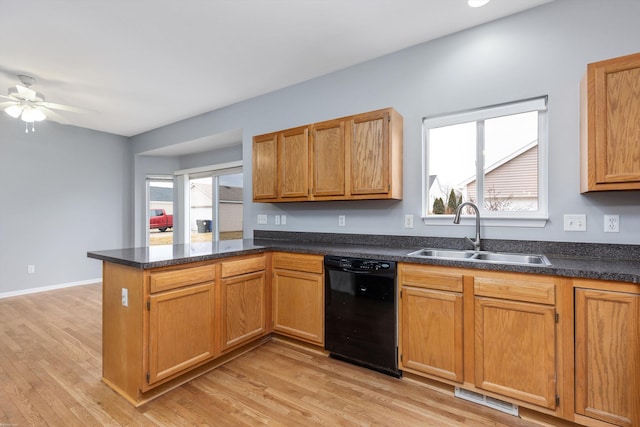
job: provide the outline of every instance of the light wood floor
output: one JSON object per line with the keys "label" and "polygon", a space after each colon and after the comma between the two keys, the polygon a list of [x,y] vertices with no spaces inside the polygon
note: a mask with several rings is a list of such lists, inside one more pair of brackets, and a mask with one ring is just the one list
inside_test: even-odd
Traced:
{"label": "light wood floor", "polygon": [[466,402],[410,381],[396,379],[319,355],[299,350],[280,342],[271,342],[139,408],[135,408],[101,382],[101,285],[87,285],[0,300],[0,426],[154,426],[198,425],[203,426],[315,426],[533,426],[523,420]]}

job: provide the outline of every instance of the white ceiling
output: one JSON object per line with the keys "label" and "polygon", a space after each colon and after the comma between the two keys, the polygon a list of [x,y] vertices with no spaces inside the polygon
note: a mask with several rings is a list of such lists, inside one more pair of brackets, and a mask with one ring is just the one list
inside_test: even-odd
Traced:
{"label": "white ceiling", "polygon": [[307,80],[408,47],[537,6],[552,0],[493,0],[486,6],[476,9],[467,6],[466,0],[103,0],[0,0],[0,92],[18,83],[17,74],[27,74],[36,78],[34,89],[44,94],[47,101],[92,109],[84,114],[65,112],[64,116],[73,125],[125,136],[130,136]]}

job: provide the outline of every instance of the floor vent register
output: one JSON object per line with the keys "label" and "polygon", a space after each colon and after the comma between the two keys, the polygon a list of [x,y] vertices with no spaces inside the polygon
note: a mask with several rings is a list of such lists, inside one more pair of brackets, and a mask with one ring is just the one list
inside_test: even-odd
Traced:
{"label": "floor vent register", "polygon": [[478,393],[456,387],[455,389],[454,396],[475,403],[495,409],[514,416],[518,416],[519,412],[518,406],[507,402]]}

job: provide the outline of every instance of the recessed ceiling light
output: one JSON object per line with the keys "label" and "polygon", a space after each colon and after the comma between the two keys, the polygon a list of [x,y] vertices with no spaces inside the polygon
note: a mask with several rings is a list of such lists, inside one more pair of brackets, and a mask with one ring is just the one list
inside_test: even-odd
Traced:
{"label": "recessed ceiling light", "polygon": [[471,7],[478,8],[476,7],[481,7],[487,4],[490,0],[468,0],[468,5]]}

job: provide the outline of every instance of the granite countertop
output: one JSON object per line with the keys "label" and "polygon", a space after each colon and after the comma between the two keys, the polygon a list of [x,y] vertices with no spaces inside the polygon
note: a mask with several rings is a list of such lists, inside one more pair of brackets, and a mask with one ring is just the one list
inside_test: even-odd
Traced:
{"label": "granite countertop", "polygon": [[627,245],[579,244],[568,242],[485,241],[485,250],[519,253],[542,253],[551,261],[551,266],[472,262],[461,260],[430,259],[408,256],[410,252],[426,247],[465,249],[457,246],[464,242],[460,239],[440,239],[391,236],[337,235],[330,234],[257,232],[254,239],[234,240],[217,242],[118,249],[88,252],[87,257],[141,269],[147,269],[274,251],[284,251],[300,253],[382,259],[390,261],[471,268],[484,270],[517,272],[552,275],[565,277],[609,280],[640,284],[640,246]]}

